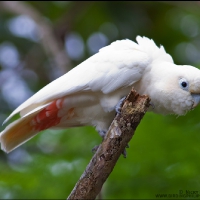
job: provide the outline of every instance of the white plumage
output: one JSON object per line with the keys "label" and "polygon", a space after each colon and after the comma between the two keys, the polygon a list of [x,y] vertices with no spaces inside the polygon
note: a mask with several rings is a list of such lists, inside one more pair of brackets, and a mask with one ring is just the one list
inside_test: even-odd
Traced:
{"label": "white plumage", "polygon": [[181,66],[175,65],[171,56],[165,52],[163,46],[157,47],[153,41],[145,37],[136,37],[138,44],[128,39],[114,42],[110,45],[101,49],[98,53],[94,55],[64,75],[47,85],[13,111],[10,116],[6,119],[5,123],[15,114],[20,113],[21,118],[7,126],[0,136],[1,148],[7,152],[12,150],[32,137],[40,131],[45,129],[59,127],[64,128],[69,127],[89,125],[95,126],[100,133],[105,132],[108,128],[115,115],[115,107],[122,97],[127,95],[132,86],[141,94],[146,94],[150,96],[151,102],[154,106],[153,111],[162,114],[174,114],[181,115],[192,109],[199,103],[200,97],[200,70],[191,66]]}

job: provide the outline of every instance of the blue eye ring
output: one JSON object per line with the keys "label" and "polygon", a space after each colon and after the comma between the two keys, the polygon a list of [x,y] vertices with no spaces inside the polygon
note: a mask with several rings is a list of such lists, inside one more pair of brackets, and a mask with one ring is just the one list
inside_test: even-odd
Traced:
{"label": "blue eye ring", "polygon": [[188,90],[189,86],[189,85],[188,81],[184,78],[180,78],[179,83],[180,87],[184,90]]}

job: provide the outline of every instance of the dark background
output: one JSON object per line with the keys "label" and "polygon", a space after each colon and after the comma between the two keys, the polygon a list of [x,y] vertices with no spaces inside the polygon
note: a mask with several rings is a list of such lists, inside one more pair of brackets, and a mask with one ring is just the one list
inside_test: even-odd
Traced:
{"label": "dark background", "polygon": [[[20,104],[44,86],[80,63],[103,47],[118,39],[128,38],[135,41],[137,35],[145,36],[153,39],[159,47],[161,43],[169,54],[171,54],[176,64],[187,64],[200,67],[200,2],[65,2],[60,1],[38,2],[6,2],[0,1],[0,8],[0,123]],[[138,128],[135,135],[130,143],[130,147],[127,151],[128,155],[126,159],[120,158],[114,170],[103,187],[102,197],[108,199],[143,198],[147,199],[154,198],[157,193],[178,194],[180,190],[190,190],[200,191],[200,185],[200,129],[199,116],[200,108],[197,107],[194,111],[190,111],[186,116],[163,116],[152,113],[147,113]],[[101,138],[91,126],[57,131],[48,130],[41,133],[9,154],[0,151],[0,199],[25,199],[66,198],[79,178],[92,156],[91,149],[101,142]]]}

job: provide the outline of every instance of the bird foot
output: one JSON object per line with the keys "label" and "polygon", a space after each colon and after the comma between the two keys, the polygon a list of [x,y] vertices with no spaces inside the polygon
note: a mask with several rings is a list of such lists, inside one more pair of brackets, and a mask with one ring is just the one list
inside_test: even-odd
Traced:
{"label": "bird foot", "polygon": [[121,111],[121,109],[123,105],[124,99],[125,101],[126,96],[121,99],[120,100],[115,107],[115,109],[116,113],[120,113]]}
{"label": "bird foot", "polygon": [[92,153],[94,154],[98,149],[100,145],[97,145],[92,148]]}
{"label": "bird foot", "polygon": [[[106,134],[107,131],[103,130],[98,130],[99,135],[103,138],[102,139],[103,141]],[[92,153],[95,153],[98,149],[100,145],[97,145],[92,148]]]}
{"label": "bird foot", "polygon": [[130,148],[129,147],[128,143],[127,145],[123,151],[122,154],[125,159],[127,156],[126,148]]}
{"label": "bird foot", "polygon": [[155,110],[155,105],[151,102],[149,103],[153,110],[154,108]]}
{"label": "bird foot", "polygon": [[103,130],[98,130],[99,135],[102,137],[103,140],[105,136],[107,132],[108,131]]}

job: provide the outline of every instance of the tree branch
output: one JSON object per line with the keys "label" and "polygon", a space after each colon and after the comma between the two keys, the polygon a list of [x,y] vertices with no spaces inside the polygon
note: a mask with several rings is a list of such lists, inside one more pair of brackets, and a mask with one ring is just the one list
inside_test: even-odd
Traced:
{"label": "tree branch", "polygon": [[37,25],[39,32],[40,39],[43,47],[48,56],[53,58],[58,68],[64,73],[68,71],[67,67],[70,63],[70,61],[67,56],[61,44],[54,35],[51,26],[38,11],[28,4],[24,2],[20,1],[1,1],[0,4],[1,8],[3,8],[12,13],[16,14],[29,16],[32,20],[34,20]]}
{"label": "tree branch", "polygon": [[92,158],[86,169],[75,186],[68,198],[69,199],[95,199],[99,193],[104,183],[113,169],[118,159],[127,146],[133,135],[142,118],[146,112],[149,106],[150,99],[146,95],[140,96],[132,89],[131,91],[125,100],[122,108],[121,113],[118,113],[111,124],[109,129],[102,143],[99,147],[95,154]]}

